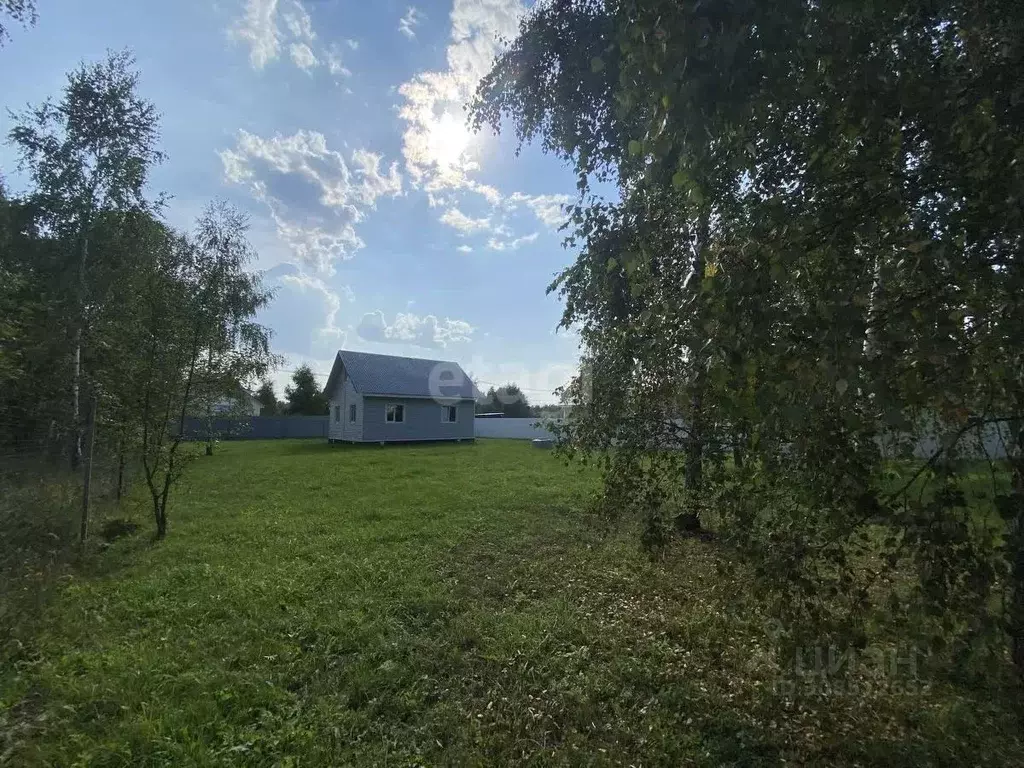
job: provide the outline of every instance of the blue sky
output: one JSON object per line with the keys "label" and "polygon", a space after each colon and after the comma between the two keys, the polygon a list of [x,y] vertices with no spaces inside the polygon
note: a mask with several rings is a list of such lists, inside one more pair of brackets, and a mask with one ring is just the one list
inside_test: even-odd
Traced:
{"label": "blue sky", "polygon": [[[576,336],[556,330],[562,307],[544,288],[573,255],[561,247],[561,205],[575,193],[574,177],[556,159],[528,146],[517,158],[512,137],[468,133],[462,108],[498,49],[497,37],[512,38],[524,6],[517,0],[461,0],[419,3],[342,0],[178,0],[168,3],[97,0],[38,0],[39,24],[31,29],[11,28],[12,39],[0,51],[0,69],[6,73],[0,103],[12,109],[59,94],[66,72],[81,62],[100,59],[107,49],[130,48],[137,57],[143,95],[159,107],[166,162],[153,173],[153,189],[173,196],[165,216],[174,225],[188,228],[207,201],[220,196],[249,212],[261,270],[278,295],[262,318],[274,331],[274,349],[286,357],[285,368],[274,377],[280,393],[293,368],[304,361],[326,374],[337,348],[457,360],[483,386],[516,380],[534,402],[552,402],[551,391],[574,373],[578,353]],[[0,147],[0,172],[16,191],[22,184],[10,146]]]}

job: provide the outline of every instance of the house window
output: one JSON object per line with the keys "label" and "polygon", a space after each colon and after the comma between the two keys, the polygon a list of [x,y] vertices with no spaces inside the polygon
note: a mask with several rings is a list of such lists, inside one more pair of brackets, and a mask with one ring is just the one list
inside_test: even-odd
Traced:
{"label": "house window", "polygon": [[356,404],[350,404],[349,409],[349,423],[356,423],[357,412],[357,408]]}
{"label": "house window", "polygon": [[400,404],[388,404],[386,407],[386,423],[404,423],[404,405]]}
{"label": "house window", "polygon": [[442,423],[457,423],[457,406],[453,405],[442,406]]}
{"label": "house window", "polygon": [[336,423],[340,422],[340,405],[334,405],[334,420]]}

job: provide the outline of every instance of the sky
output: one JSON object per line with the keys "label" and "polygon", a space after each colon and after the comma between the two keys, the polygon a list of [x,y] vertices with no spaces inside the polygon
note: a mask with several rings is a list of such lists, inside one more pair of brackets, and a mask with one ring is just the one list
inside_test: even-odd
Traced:
{"label": "sky", "polygon": [[[249,214],[258,268],[276,296],[259,318],[273,330],[273,348],[286,362],[272,378],[280,397],[294,367],[307,362],[324,382],[339,348],[459,362],[482,389],[514,380],[534,403],[554,402],[552,391],[573,376],[578,360],[578,336],[557,328],[563,307],[545,288],[574,255],[562,247],[562,205],[574,199],[575,181],[571,170],[533,145],[516,152],[514,136],[470,133],[463,108],[500,48],[499,39],[513,39],[525,6],[518,0],[460,0],[411,4],[386,0],[176,0],[172,2],[38,0],[38,24],[28,30],[10,24],[11,38],[0,51],[0,106],[16,109],[59,95],[67,73],[81,62],[101,60],[108,49],[133,51],[141,74],[140,93],[159,109],[165,162],[153,171],[151,189],[171,197],[164,216],[173,225],[187,230],[210,200],[224,198]],[[0,146],[0,172],[13,192],[26,188],[12,146]],[[4,109],[0,129],[6,136],[12,123]]]}

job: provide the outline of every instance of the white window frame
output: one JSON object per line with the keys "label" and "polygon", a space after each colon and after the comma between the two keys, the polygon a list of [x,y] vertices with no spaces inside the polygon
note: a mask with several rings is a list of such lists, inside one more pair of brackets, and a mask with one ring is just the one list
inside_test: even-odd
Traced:
{"label": "white window frame", "polygon": [[334,423],[340,423],[341,406],[336,404],[334,407]]}
{"label": "white window frame", "polygon": [[[401,403],[388,403],[385,407],[385,423],[390,424],[401,424],[405,422],[404,416],[405,414],[405,405]],[[394,418],[388,418],[392,413],[392,409],[394,409]],[[396,418],[401,413],[401,419]],[[399,411],[396,409],[402,409]]]}
{"label": "white window frame", "polygon": [[357,404],[352,402],[349,406],[349,423],[357,423]]}
{"label": "white window frame", "polygon": [[[453,404],[451,405],[442,405],[442,417],[441,419],[442,423],[453,424],[458,422],[458,406]],[[451,415],[451,420],[447,417]]]}

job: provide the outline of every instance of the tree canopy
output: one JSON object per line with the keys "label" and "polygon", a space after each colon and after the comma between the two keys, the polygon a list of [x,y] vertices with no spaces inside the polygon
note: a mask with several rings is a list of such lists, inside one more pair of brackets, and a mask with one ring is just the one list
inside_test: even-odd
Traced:
{"label": "tree canopy", "polygon": [[[565,299],[563,324],[580,329],[590,381],[576,380],[566,389],[575,415],[562,431],[564,449],[602,455],[608,506],[642,513],[655,546],[680,517],[714,525],[759,561],[765,583],[785,591],[790,631],[862,622],[879,595],[854,587],[856,558],[870,556],[918,573],[920,585],[906,605],[950,617],[928,637],[976,648],[1007,631],[1014,658],[1024,672],[1024,352],[1024,163],[1024,6],[1009,0],[856,3],[756,2],[701,3],[553,0],[527,14],[518,36],[482,82],[472,109],[475,122],[498,130],[508,118],[521,141],[537,140],[576,169],[580,198],[570,209],[569,243],[580,255],[550,286]],[[966,502],[956,457],[988,460],[993,444],[1001,444],[1010,472],[993,471],[982,501]],[[823,617],[822,591],[840,595],[843,611]],[[977,528],[977,504],[992,509],[995,528]],[[596,181],[616,184],[617,196],[607,200]],[[1005,598],[1006,612],[988,610],[997,594]],[[721,461],[724,446],[735,448],[733,465]]]}
{"label": "tree canopy", "polygon": [[288,415],[322,415],[328,412],[328,399],[317,384],[316,377],[310,366],[305,364],[294,371],[292,377],[292,385],[285,388],[286,407]]}
{"label": "tree canopy", "polygon": [[491,386],[483,397],[476,404],[476,413],[500,413],[509,418],[525,418],[534,415],[533,411],[526,396],[518,385],[511,382],[497,388]]}
{"label": "tree canopy", "polygon": [[[122,51],[96,64],[83,64],[70,73],[60,97],[15,115],[10,136],[32,185],[21,197],[9,197],[0,189],[0,405],[0,444],[5,450],[32,457],[68,458],[74,470],[86,452],[91,463],[83,472],[82,540],[88,534],[88,503],[92,453],[114,455],[119,497],[125,475],[140,472],[150,493],[158,537],[167,532],[167,500],[188,456],[180,448],[187,413],[209,410],[218,399],[236,394],[240,384],[260,379],[276,361],[269,349],[270,331],[253,320],[271,296],[254,272],[245,216],[224,203],[210,203],[190,233],[177,232],[160,220],[161,203],[148,195],[148,174],[161,155],[156,107],[138,96],[139,75],[130,54]],[[83,435],[88,432],[93,451],[83,451]]]}
{"label": "tree canopy", "polygon": [[34,0],[0,0],[0,46],[10,37],[9,32],[3,23],[3,17],[6,16],[22,25],[27,26],[36,22],[37,16]]}
{"label": "tree canopy", "polygon": [[273,416],[279,414],[280,405],[278,400],[272,383],[264,380],[261,384],[255,396],[261,407],[261,415],[266,416]]}

